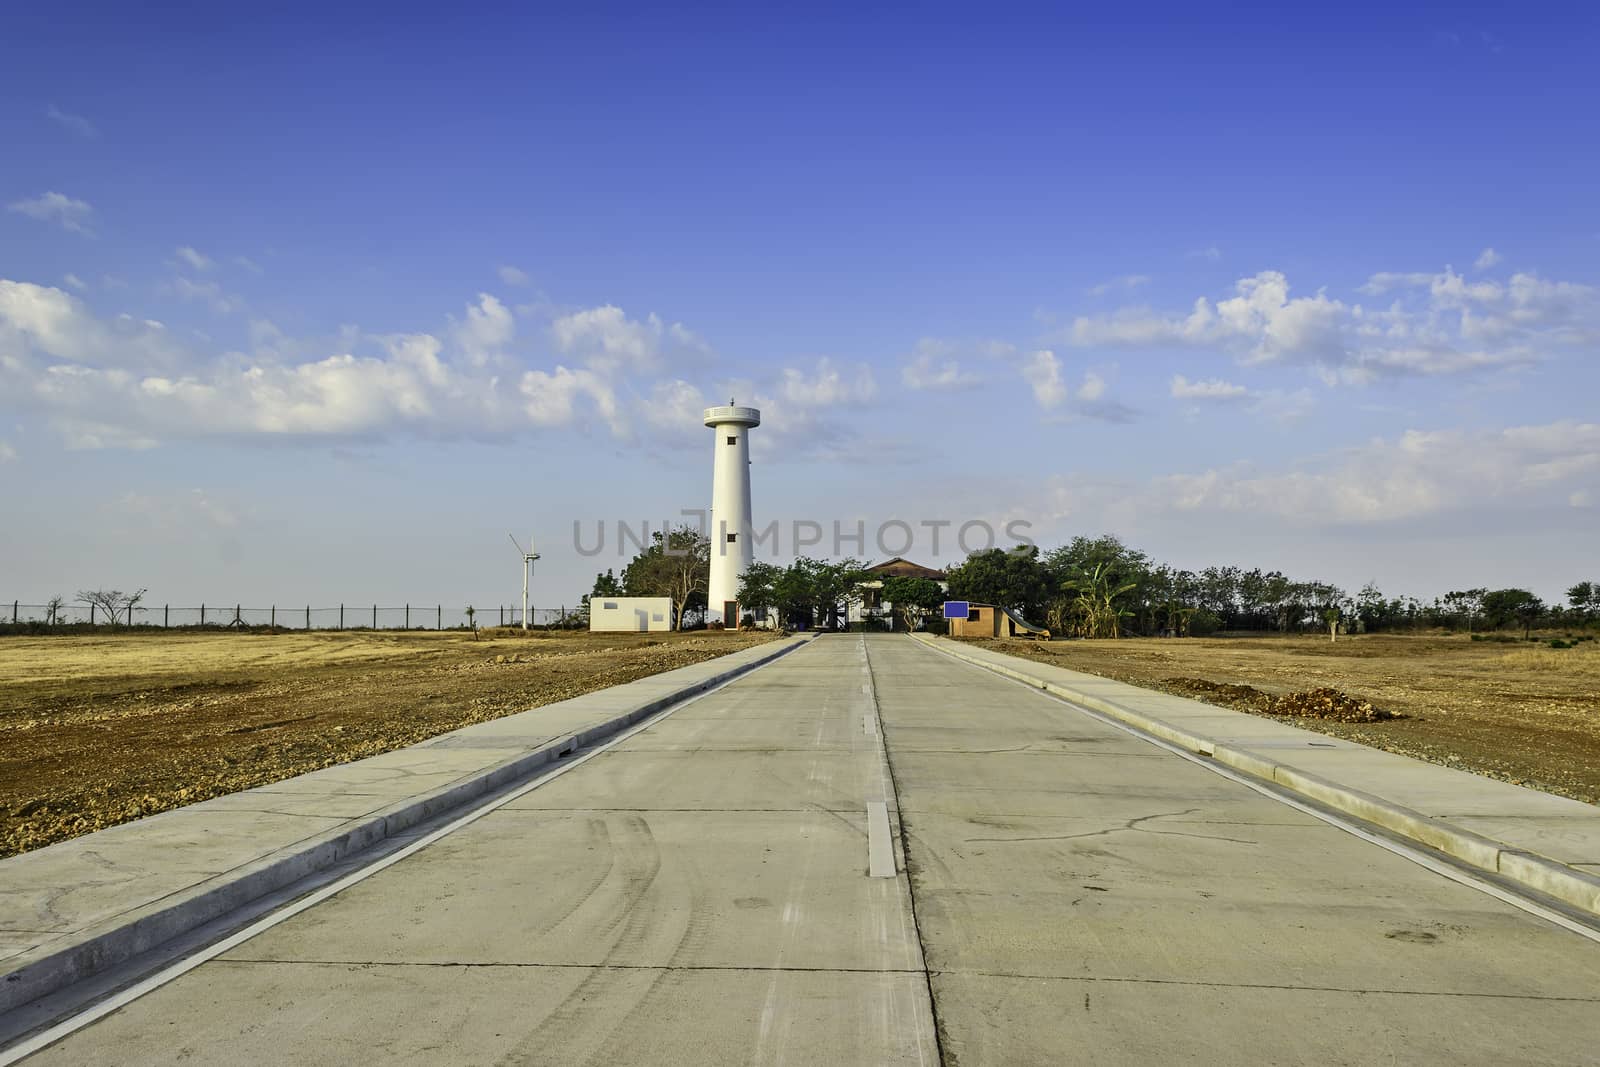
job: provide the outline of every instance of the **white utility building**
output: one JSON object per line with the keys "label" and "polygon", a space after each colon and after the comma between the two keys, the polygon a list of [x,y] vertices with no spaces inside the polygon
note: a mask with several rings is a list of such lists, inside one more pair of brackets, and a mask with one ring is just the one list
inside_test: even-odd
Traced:
{"label": "white utility building", "polygon": [[703,423],[714,430],[713,492],[709,525],[710,543],[710,569],[708,593],[708,618],[721,618],[727,627],[737,627],[740,620],[737,596],[740,577],[753,561],[749,444],[748,431],[760,424],[760,411],[754,408],[737,406],[730,400],[730,405],[706,408]]}
{"label": "white utility building", "polygon": [[670,597],[605,597],[597,595],[591,597],[589,605],[590,631],[633,632],[671,631],[673,624],[673,604]]}

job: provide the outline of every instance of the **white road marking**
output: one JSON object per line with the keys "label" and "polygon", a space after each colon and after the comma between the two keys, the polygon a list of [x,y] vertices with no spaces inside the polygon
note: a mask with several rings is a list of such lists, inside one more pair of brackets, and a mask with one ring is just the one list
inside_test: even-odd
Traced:
{"label": "white road marking", "polygon": [[895,878],[897,873],[886,804],[881,801],[871,801],[866,806],[869,850],[869,876],[876,878]]}
{"label": "white road marking", "polygon": [[[887,819],[888,802],[894,802],[898,817],[898,801],[890,774],[886,741],[882,733],[880,713],[866,640],[862,635],[859,644],[866,683],[864,689],[869,705],[866,715],[872,724],[879,771],[879,796],[884,802],[885,835],[888,839],[890,877],[896,878],[891,882],[879,881],[875,883],[894,895],[897,917],[908,970],[920,970],[926,975],[926,963],[919,933],[907,907],[910,897],[909,877],[903,892],[893,871],[898,861],[903,864],[906,858],[902,850],[906,843],[894,835]],[[927,1011],[912,1009],[911,1018],[903,1020],[896,1000],[888,993],[890,1023],[897,1029],[908,1026],[914,1029],[919,1067],[927,1067],[931,1055],[936,1061],[938,1047],[931,984],[927,989]],[[871,814],[869,810],[869,876],[871,865]]]}

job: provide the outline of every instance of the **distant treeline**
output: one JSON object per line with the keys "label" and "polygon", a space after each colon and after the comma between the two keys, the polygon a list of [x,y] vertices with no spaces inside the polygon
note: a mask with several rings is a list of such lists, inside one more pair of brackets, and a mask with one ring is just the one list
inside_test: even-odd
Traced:
{"label": "distant treeline", "polygon": [[1294,632],[1338,627],[1341,632],[1405,631],[1432,628],[1467,630],[1585,625],[1600,620],[1600,582],[1582,581],[1569,588],[1567,604],[1546,604],[1529,590],[1474,588],[1450,592],[1427,603],[1410,596],[1388,597],[1371,583],[1354,594],[1325,581],[1294,579],[1280,572],[1220,565],[1193,572],[1161,564],[1112,536],[1074,538],[1069,544],[1043,552],[1037,547],[977,552],[948,572],[950,598],[1004,604],[1059,635],[1106,637],[1122,635],[1200,635],[1225,630]]}

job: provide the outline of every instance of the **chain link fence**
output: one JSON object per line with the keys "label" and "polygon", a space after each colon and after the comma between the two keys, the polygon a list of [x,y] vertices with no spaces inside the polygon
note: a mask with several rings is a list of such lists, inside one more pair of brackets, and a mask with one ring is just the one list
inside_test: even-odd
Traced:
{"label": "chain link fence", "polygon": [[[499,606],[475,609],[419,604],[393,606],[345,604],[329,608],[303,605],[244,606],[239,604],[210,604],[194,607],[140,603],[129,610],[121,609],[113,621],[102,608],[82,603],[28,604],[14,600],[0,602],[0,624],[39,626],[128,626],[162,628],[276,628],[306,630],[434,630],[521,626],[524,617],[520,606]],[[583,628],[588,624],[577,608],[529,608],[528,626],[544,629]]]}

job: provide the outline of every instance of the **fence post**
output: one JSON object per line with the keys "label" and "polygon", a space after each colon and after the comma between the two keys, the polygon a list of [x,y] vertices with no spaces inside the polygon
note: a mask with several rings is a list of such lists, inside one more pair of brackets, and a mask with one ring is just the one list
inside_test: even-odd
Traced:
{"label": "fence post", "polygon": [[306,628],[308,632],[311,627],[311,610],[308,604],[306,607]]}
{"label": "fence post", "polygon": [[13,624],[18,623],[18,609],[19,601],[14,601],[13,610]]}
{"label": "fence post", "polygon": [[276,625],[275,620],[275,605],[272,605],[271,609],[270,622],[270,626],[274,629]]}
{"label": "fence post", "polygon": [[409,606],[408,602],[405,606],[404,622],[404,628],[409,631]]}
{"label": "fence post", "polygon": [[373,604],[372,611],[372,627],[375,631],[377,628],[377,606]]}
{"label": "fence post", "polygon": [[436,630],[442,630],[442,605],[436,605]]}
{"label": "fence post", "polygon": [[169,628],[170,624],[170,605],[164,605],[163,624],[163,628]]}
{"label": "fence post", "polygon": [[339,610],[339,626],[340,630],[343,630],[345,626],[344,610],[344,606],[341,602]]}
{"label": "fence post", "polygon": [[504,607],[502,604],[499,608],[499,624],[502,628],[505,624],[504,619]]}
{"label": "fence post", "polygon": [[92,626],[96,624],[96,608],[94,604],[91,604],[90,625]]}
{"label": "fence post", "polygon": [[238,624],[242,627],[242,605],[236,603],[236,613],[234,622]]}
{"label": "fence post", "polygon": [[202,628],[205,623],[205,605],[202,603],[200,607],[199,624]]}

